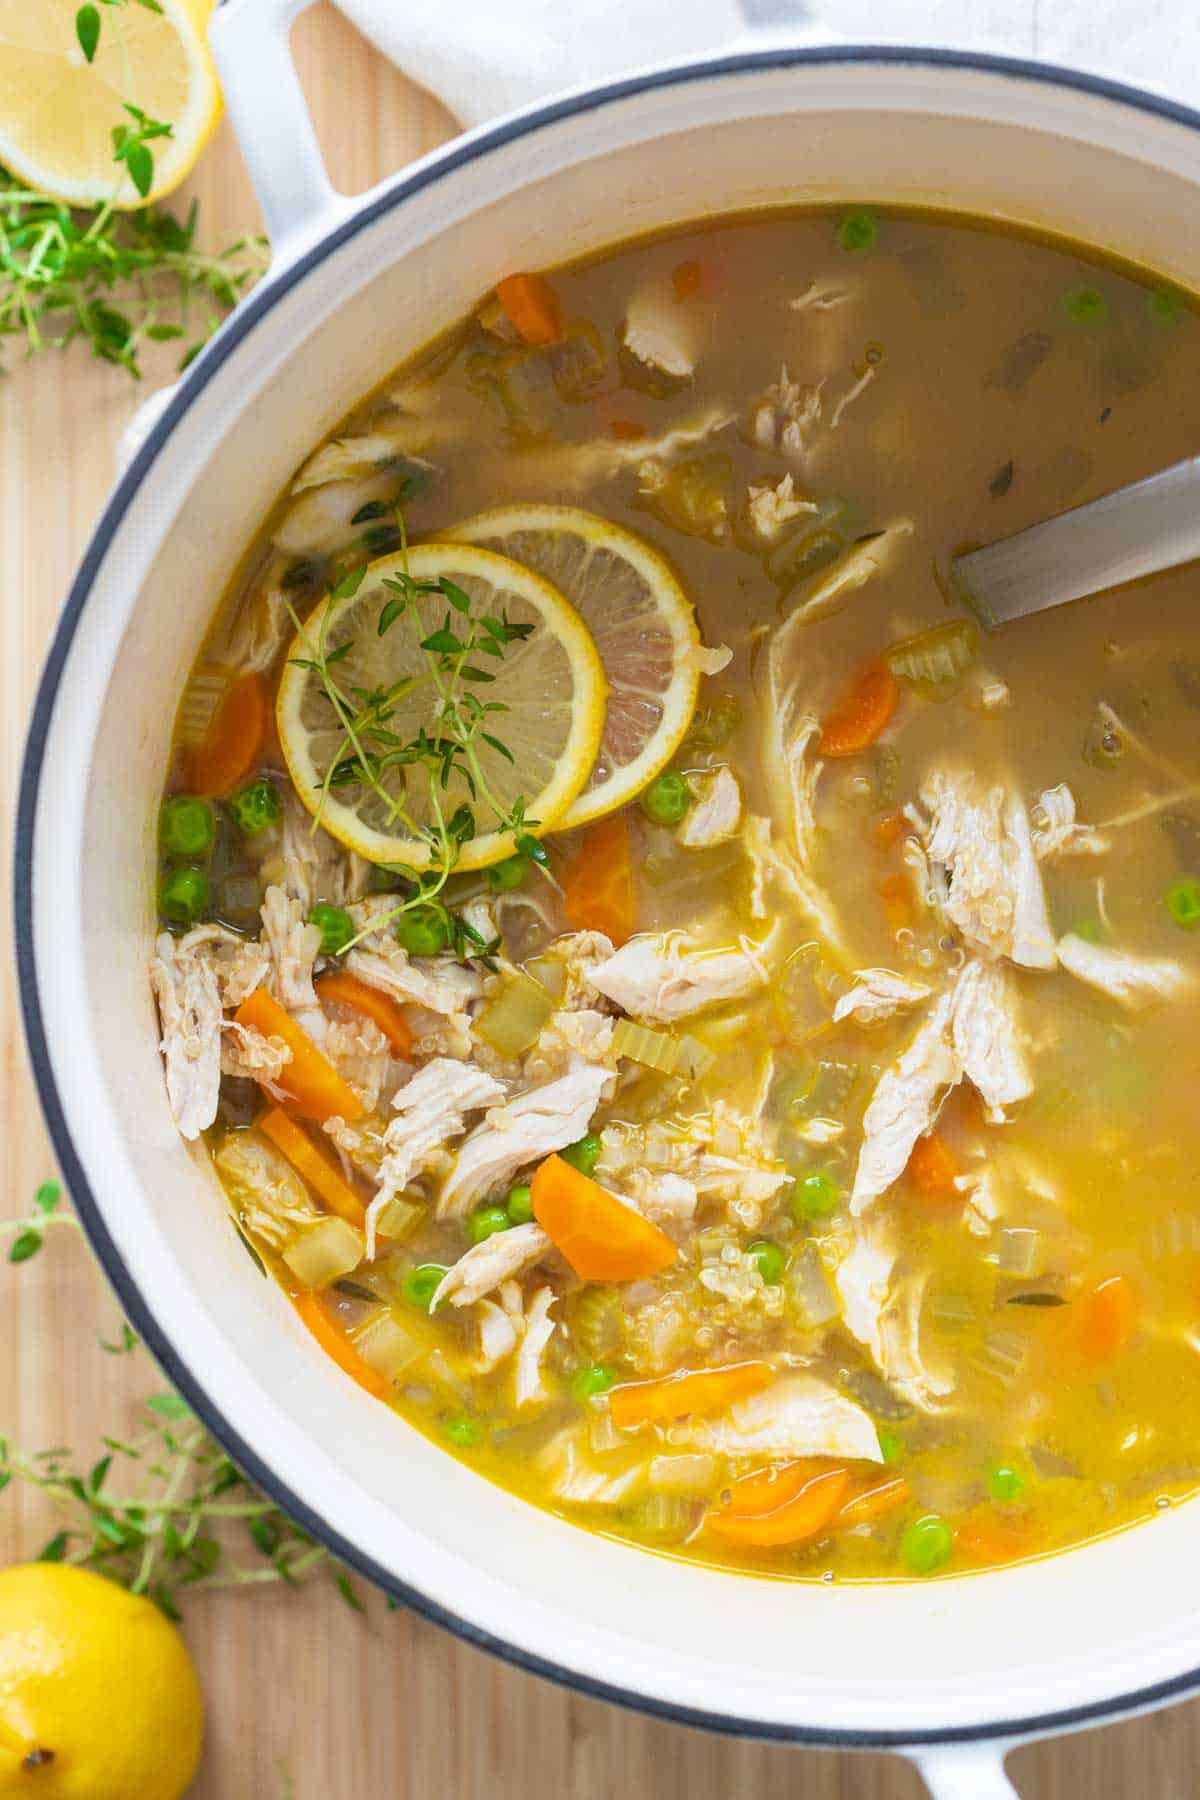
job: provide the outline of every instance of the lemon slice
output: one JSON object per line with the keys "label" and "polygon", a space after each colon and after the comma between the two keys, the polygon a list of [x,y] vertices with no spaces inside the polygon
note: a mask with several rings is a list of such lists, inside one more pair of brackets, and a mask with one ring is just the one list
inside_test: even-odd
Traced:
{"label": "lemon slice", "polygon": [[614,811],[640,792],[672,758],[692,719],[700,676],[710,665],[711,653],[704,650],[691,603],[666,561],[642,539],[599,516],[567,506],[520,504],[485,511],[456,525],[447,536],[481,545],[512,558],[553,582],[577,610],[596,644],[610,689],[604,735],[586,786],[559,822],[560,828],[575,827]]}
{"label": "lemon slice", "polygon": [[[427,869],[438,860],[428,838],[435,803],[446,821],[464,804],[472,808],[479,834],[464,844],[457,866],[469,871],[513,853],[513,832],[488,828],[520,798],[538,833],[557,824],[588,778],[605,728],[605,678],[599,655],[577,612],[547,580],[500,555],[466,544],[432,543],[371,562],[355,595],[321,601],[293,642],[280,684],[276,713],[281,743],[295,787],[305,805],[337,839],[371,861]],[[489,682],[462,680],[457,691],[493,708],[473,737],[475,795],[458,765],[445,784],[431,782],[427,765],[395,762],[378,770],[376,783],[326,784],[331,765],[346,764],[355,755],[319,672],[304,665],[324,656],[328,674],[353,709],[365,695],[409,680],[418,684],[396,695],[379,732],[361,735],[363,749],[380,754],[412,742],[421,730],[436,734],[439,695],[422,641],[443,628],[464,641],[472,625],[441,594],[425,594],[380,632],[382,609],[398,595],[384,583],[405,573],[418,582],[447,579],[471,601],[471,619],[488,618],[531,629],[523,638],[509,642],[498,657],[479,652],[465,663],[493,677]],[[509,756],[487,740],[499,739]]]}
{"label": "lemon slice", "polygon": [[97,5],[101,28],[93,62],[86,61],[76,30],[77,0],[0,0],[0,161],[32,187],[76,205],[96,205],[113,198],[123,208],[145,204],[123,166],[113,161],[113,127],[133,126],[125,102],[172,127],[172,136],[153,139],[154,179],[147,199],[158,198],[179,184],[194,165],[215,126],[221,110],[220,90],[205,36],[214,0],[157,0],[161,12],[142,4]]}

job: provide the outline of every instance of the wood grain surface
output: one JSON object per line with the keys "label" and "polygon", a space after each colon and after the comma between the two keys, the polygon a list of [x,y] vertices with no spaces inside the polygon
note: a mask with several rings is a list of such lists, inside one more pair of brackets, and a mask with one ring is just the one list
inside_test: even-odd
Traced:
{"label": "wood grain surface", "polygon": [[[512,1670],[372,1595],[365,1619],[349,1611],[325,1582],[300,1590],[196,1595],[185,1626],[207,1695],[210,1728],[194,1800],[604,1800],[745,1800],[916,1800],[922,1786],[897,1758],[819,1754],[709,1737],[583,1699]],[[56,611],[114,472],[114,446],[141,393],[123,372],[90,362],[82,350],[25,364],[10,352],[0,395],[0,511],[4,564],[4,655],[0,658],[1,822],[9,844],[25,719]],[[17,1270],[0,1263],[0,1429],[29,1449],[67,1443],[93,1455],[100,1434],[129,1428],[137,1399],[160,1384],[144,1353],[115,1359],[98,1351],[97,1333],[112,1336],[118,1315],[112,1298],[75,1235],[61,1231],[40,1258]],[[449,136],[453,124],[433,101],[410,86],[329,9],[309,13],[296,32],[297,52],[336,183],[351,192]],[[1200,1706],[1190,1705],[1118,1727],[1015,1753],[1009,1767],[1026,1800],[1115,1799],[1179,1800],[1196,1793],[1200,1760]],[[29,1076],[7,958],[2,1001],[5,1213],[15,1215],[54,1166]],[[254,225],[255,210],[230,133],[223,127],[196,174],[204,243],[214,246]],[[48,1533],[45,1512],[13,1486],[0,1501],[0,1560],[20,1560],[36,1552]]]}

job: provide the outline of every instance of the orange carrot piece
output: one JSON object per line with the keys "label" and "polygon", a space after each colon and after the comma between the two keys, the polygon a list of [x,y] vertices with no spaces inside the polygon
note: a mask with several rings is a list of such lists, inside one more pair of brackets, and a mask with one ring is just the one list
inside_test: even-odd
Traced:
{"label": "orange carrot piece", "polygon": [[545,277],[539,274],[517,273],[501,280],[496,286],[496,296],[506,316],[523,341],[535,347],[546,347],[558,342],[562,335],[561,311],[555,294]]}
{"label": "orange carrot piece", "polygon": [[341,970],[334,970],[322,976],[316,984],[317,997],[323,1004],[328,1001],[353,1009],[373,1021],[380,1028],[397,1058],[408,1059],[412,1049],[412,1032],[399,1004],[389,996],[353,975]]}
{"label": "orange carrot piece", "polygon": [[897,874],[888,878],[879,885],[878,891],[884,907],[888,928],[894,935],[901,930],[912,929],[915,917],[911,884],[907,875]]}
{"label": "orange carrot piece", "polygon": [[672,1240],[656,1226],[555,1154],[539,1165],[531,1184],[532,1213],[578,1276],[587,1281],[627,1281],[652,1276],[676,1261],[678,1251]]}
{"label": "orange carrot piece", "polygon": [[608,429],[611,436],[618,441],[636,441],[646,436],[646,430],[645,426],[634,420],[622,417],[609,419]]}
{"label": "orange carrot piece", "polygon": [[769,1548],[786,1546],[812,1537],[834,1519],[843,1501],[849,1478],[845,1468],[833,1467],[812,1475],[792,1498],[770,1513],[742,1517],[727,1511],[709,1513],[707,1520],[708,1530],[728,1544],[746,1548]]}
{"label": "orange carrot piece", "polygon": [[874,827],[874,834],[878,843],[882,849],[889,851],[893,849],[907,836],[912,835],[913,827],[902,811],[897,810],[885,814],[876,821]]}
{"label": "orange carrot piece", "polygon": [[364,1108],[356,1093],[320,1051],[308,1034],[262,987],[254,990],[241,1004],[234,1015],[235,1021],[242,1026],[260,1031],[264,1036],[281,1038],[293,1053],[277,1084],[301,1116],[321,1122],[338,1114],[350,1122],[362,1116]]}
{"label": "orange carrot piece", "polygon": [[663,1423],[687,1415],[702,1416],[723,1411],[737,1400],[761,1390],[771,1383],[774,1372],[769,1364],[759,1361],[750,1361],[722,1367],[678,1372],[664,1378],[616,1386],[610,1394],[610,1411],[613,1422],[619,1429],[628,1430],[649,1423]]}
{"label": "orange carrot piece", "polygon": [[812,1459],[794,1459],[758,1470],[734,1482],[729,1490],[728,1513],[740,1517],[752,1517],[774,1512],[797,1496],[821,1465]]}
{"label": "orange carrot piece", "polygon": [[701,294],[706,285],[706,272],[704,266],[699,260],[690,259],[677,264],[672,272],[672,282],[675,302],[682,303]]}
{"label": "orange carrot piece", "polygon": [[907,1503],[912,1498],[910,1484],[902,1476],[882,1480],[858,1489],[842,1505],[837,1516],[838,1525],[852,1526],[873,1520]]}
{"label": "orange carrot piece", "polygon": [[942,1135],[936,1131],[931,1131],[916,1140],[907,1165],[907,1173],[921,1194],[927,1199],[952,1202],[961,1200],[962,1196],[955,1184],[957,1179],[963,1172],[961,1163]]}
{"label": "orange carrot piece", "polygon": [[225,796],[246,779],[259,761],[268,725],[269,710],[265,688],[258,674],[250,673],[237,678],[230,683],[202,742],[183,754],[184,785],[195,794],[214,797]]}
{"label": "orange carrot piece", "polygon": [[292,1303],[301,1320],[320,1346],[343,1371],[375,1398],[383,1400],[390,1398],[390,1385],[359,1353],[344,1331],[330,1315],[316,1293],[309,1291],[292,1295]]}
{"label": "orange carrot piece", "polygon": [[365,1210],[359,1196],[317,1148],[304,1130],[279,1107],[272,1107],[258,1121],[258,1127],[275,1145],[332,1212],[361,1230],[365,1219]]}
{"label": "orange carrot piece", "polygon": [[579,850],[563,872],[564,907],[569,923],[577,930],[594,930],[607,935],[618,949],[628,940],[633,928],[633,883],[628,821],[619,812],[588,828]]}
{"label": "orange carrot piece", "polygon": [[966,1559],[987,1564],[999,1564],[1013,1561],[1030,1553],[1033,1547],[1032,1535],[1027,1521],[1003,1516],[987,1504],[975,1508],[961,1520],[955,1530],[955,1551]]}
{"label": "orange carrot piece", "polygon": [[1127,1347],[1136,1330],[1138,1307],[1136,1290],[1130,1278],[1123,1275],[1114,1275],[1099,1283],[1086,1294],[1080,1304],[1079,1321],[1080,1346],[1086,1359],[1093,1364],[1109,1361]]}
{"label": "orange carrot piece", "polygon": [[874,659],[860,668],[849,688],[824,721],[817,747],[820,755],[837,758],[858,754],[875,742],[893,717],[898,703],[899,691],[895,678],[882,660]]}

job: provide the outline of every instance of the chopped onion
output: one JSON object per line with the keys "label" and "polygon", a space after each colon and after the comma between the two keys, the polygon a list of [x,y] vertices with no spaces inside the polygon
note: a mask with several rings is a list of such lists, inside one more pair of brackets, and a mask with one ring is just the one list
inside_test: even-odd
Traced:
{"label": "chopped onion", "polygon": [[390,1308],[383,1308],[374,1314],[355,1338],[355,1346],[366,1362],[379,1373],[390,1379],[396,1379],[422,1357],[425,1347],[400,1324]]}
{"label": "chopped onion", "polygon": [[640,1533],[663,1542],[678,1542],[687,1537],[698,1523],[699,1509],[695,1502],[676,1495],[669,1495],[660,1492],[652,1495],[634,1508],[630,1518],[630,1525]]}
{"label": "chopped onion", "polygon": [[1022,1228],[1003,1228],[999,1234],[997,1250],[997,1265],[1002,1272],[1009,1275],[1027,1278],[1040,1274],[1042,1266],[1042,1233],[1036,1229]]}
{"label": "chopped onion", "polygon": [[787,1278],[793,1306],[802,1324],[809,1329],[815,1329],[836,1317],[839,1309],[831,1284],[816,1246],[810,1243],[805,1245],[792,1262]]}
{"label": "chopped onion", "polygon": [[712,1454],[679,1454],[656,1456],[650,1460],[648,1478],[650,1488],[657,1493],[687,1497],[704,1497],[713,1491],[717,1477],[717,1460]]}
{"label": "chopped onion", "polygon": [[283,1259],[304,1287],[312,1289],[325,1287],[355,1269],[363,1259],[365,1247],[362,1234],[346,1221],[336,1216],[328,1216],[301,1232],[282,1252]]}
{"label": "chopped onion", "polygon": [[1028,1353],[1027,1340],[1015,1331],[998,1331],[991,1334],[984,1342],[978,1364],[982,1370],[1007,1385],[1015,1381],[1025,1365]]}
{"label": "chopped onion", "polygon": [[962,1331],[974,1322],[976,1315],[975,1308],[967,1296],[960,1294],[943,1294],[932,1297],[929,1310],[932,1320],[938,1328],[948,1331]]}
{"label": "chopped onion", "polygon": [[474,1022],[474,1033],[499,1055],[509,1059],[522,1055],[531,1047],[554,1010],[554,1002],[539,981],[521,970],[507,978],[497,994],[483,1005]]}
{"label": "chopped onion", "polygon": [[593,1403],[589,1427],[589,1440],[591,1448],[598,1453],[604,1453],[628,1446],[630,1440],[627,1435],[621,1432],[613,1421],[605,1396],[604,1405],[597,1406]]}

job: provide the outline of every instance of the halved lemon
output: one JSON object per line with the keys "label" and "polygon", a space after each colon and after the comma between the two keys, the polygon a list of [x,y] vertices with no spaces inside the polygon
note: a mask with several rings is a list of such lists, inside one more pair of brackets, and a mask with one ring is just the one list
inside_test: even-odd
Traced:
{"label": "halved lemon", "polygon": [[147,198],[156,199],[180,184],[200,155],[220,116],[222,98],[207,42],[207,25],[215,0],[157,0],[153,10],[146,3],[94,6],[100,33],[92,62],[86,61],[77,30],[78,0],[0,0],[0,161],[31,186],[76,205],[97,205],[114,198],[122,208],[145,204],[123,166],[114,161],[113,128],[133,125],[126,103],[171,126],[171,136],[153,139],[154,179]]}
{"label": "halved lemon", "polygon": [[609,688],[606,723],[600,749],[586,785],[558,823],[561,830],[577,826],[618,809],[642,790],[670,761],[691,722],[700,678],[712,654],[703,648],[692,605],[667,562],[643,540],[605,519],[576,508],[547,504],[517,504],[485,511],[454,526],[446,536],[480,545],[509,557],[550,580],[575,607],[597,646]]}
{"label": "halved lemon", "polygon": [[[537,832],[556,826],[589,777],[604,730],[606,685],[600,656],[578,614],[549,581],[504,557],[465,543],[429,543],[371,563],[355,595],[321,601],[293,642],[280,684],[276,713],[281,743],[295,787],[305,805],[337,839],[369,860],[425,870],[438,860],[427,832],[467,805],[478,831],[463,847],[456,866],[468,870],[486,866],[513,852],[513,833],[493,826],[520,799]],[[461,674],[455,687],[461,718],[470,719],[474,702],[494,709],[481,718],[473,736],[469,772],[457,756],[444,787],[425,762],[405,762],[400,750],[424,732],[436,738],[447,676],[440,654],[421,647],[435,633],[448,630],[462,643],[473,626],[441,593],[426,594],[396,611],[400,595],[386,583],[406,574],[417,582],[446,580],[471,603],[471,619],[488,619],[528,630],[493,657],[481,649],[461,663],[492,680]],[[392,689],[387,708],[356,728],[357,746],[347,729],[345,712],[362,709],[365,696]],[[352,780],[357,747],[376,759],[372,781]],[[344,699],[342,717],[329,693],[330,680]],[[342,770],[342,780],[328,781],[331,766]],[[326,675],[308,665],[324,660]]]}

